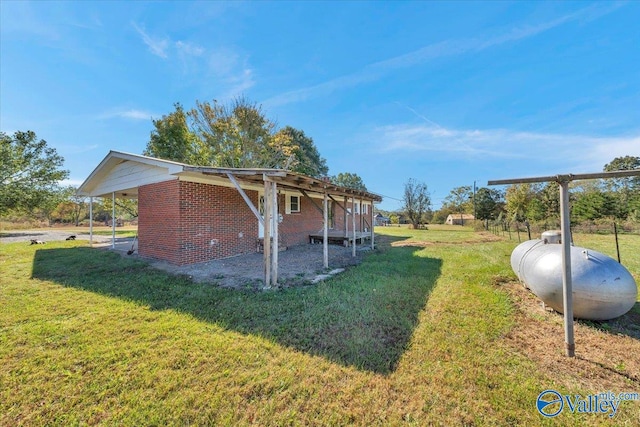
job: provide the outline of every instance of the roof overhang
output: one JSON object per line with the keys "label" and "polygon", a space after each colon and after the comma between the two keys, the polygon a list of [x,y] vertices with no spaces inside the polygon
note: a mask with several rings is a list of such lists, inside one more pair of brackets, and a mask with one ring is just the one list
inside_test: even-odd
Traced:
{"label": "roof overhang", "polygon": [[363,200],[380,202],[382,197],[374,193],[339,186],[323,180],[280,169],[252,168],[226,168],[197,166],[118,151],[110,151],[78,189],[77,194],[87,196],[101,197],[110,196],[115,193],[117,197],[136,198],[140,186],[177,179],[207,183],[214,185],[229,184],[229,173],[245,188],[262,188],[265,181],[276,182],[279,188],[290,190],[358,198]]}

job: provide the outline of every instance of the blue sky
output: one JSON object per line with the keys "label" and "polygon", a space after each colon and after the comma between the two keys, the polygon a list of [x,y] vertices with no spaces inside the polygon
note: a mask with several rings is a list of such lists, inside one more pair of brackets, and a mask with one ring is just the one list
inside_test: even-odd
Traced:
{"label": "blue sky", "polygon": [[330,173],[355,172],[361,176],[370,190],[385,196],[382,209],[400,208],[404,182],[411,178],[427,183],[436,209],[454,186],[471,185],[486,186],[487,180],[564,173],[596,172],[617,156],[640,154],[640,2],[232,2],[1,2],[0,7],[0,130],[9,133],[19,130],[33,130],[64,156],[71,183],[80,184],[111,149],[141,154],[153,128],[151,120],[171,112],[176,101],[191,109],[196,100],[227,102],[240,94],[262,105],[269,119],[306,131],[328,162]]}

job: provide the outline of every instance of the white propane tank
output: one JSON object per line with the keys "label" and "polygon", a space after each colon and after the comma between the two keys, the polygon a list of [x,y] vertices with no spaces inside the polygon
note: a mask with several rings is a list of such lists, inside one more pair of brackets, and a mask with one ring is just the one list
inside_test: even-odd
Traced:
{"label": "white propane tank", "polygon": [[[606,320],[618,317],[628,312],[636,303],[638,294],[637,285],[628,270],[615,260],[599,252],[576,246],[571,246],[571,262],[573,301],[573,317],[590,320]],[[545,232],[542,239],[529,240],[516,247],[511,256],[511,267],[524,285],[528,288],[546,304],[562,314],[563,310],[562,257],[562,245],[555,238],[555,231],[545,236]]]}

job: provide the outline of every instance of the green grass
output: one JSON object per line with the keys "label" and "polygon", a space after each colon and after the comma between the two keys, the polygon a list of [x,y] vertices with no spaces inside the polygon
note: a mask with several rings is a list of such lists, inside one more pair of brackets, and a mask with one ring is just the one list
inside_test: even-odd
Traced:
{"label": "green grass", "polygon": [[[143,262],[83,246],[83,242],[51,242],[46,248],[20,244],[8,244],[0,246],[0,425],[75,425],[79,424],[152,425],[180,424],[337,425],[353,424],[534,425],[546,423],[535,410],[535,398],[544,389],[564,384],[536,370],[535,364],[507,345],[503,338],[513,326],[513,308],[508,295],[495,285],[496,279],[514,276],[507,261],[515,242],[486,240],[482,235],[463,228],[432,227],[427,231],[388,227],[376,229],[397,243],[411,241],[430,245],[396,247],[383,244],[359,266],[319,285],[268,292],[234,291],[192,282],[151,269]],[[562,415],[553,421],[559,425],[605,423],[607,418]],[[640,415],[639,406],[627,405],[616,417],[616,423],[632,424]],[[585,394],[600,390],[565,390]]]}

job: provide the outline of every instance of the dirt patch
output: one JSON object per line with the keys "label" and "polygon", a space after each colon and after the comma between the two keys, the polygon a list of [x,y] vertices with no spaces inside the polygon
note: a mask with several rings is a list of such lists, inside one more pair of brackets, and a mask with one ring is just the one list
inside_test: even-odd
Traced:
{"label": "dirt patch", "polygon": [[580,388],[594,392],[615,391],[637,391],[640,387],[640,315],[637,311],[637,306],[624,316],[607,322],[576,321],[574,332],[576,349],[574,358],[565,357],[564,331],[562,315],[544,306],[538,298],[518,283],[503,283],[499,280],[495,283],[508,292],[516,307],[515,314],[516,326],[504,337],[513,348],[535,362],[541,370],[569,389]]}
{"label": "dirt patch", "polygon": [[404,247],[408,246],[415,247],[427,247],[437,245],[463,245],[483,243],[493,242],[505,240],[501,237],[487,232],[481,232],[476,234],[480,237],[475,239],[470,240],[456,241],[447,242],[431,241],[422,241],[402,240],[391,243],[391,246],[396,247]]}
{"label": "dirt patch", "polygon": [[[292,246],[278,254],[278,282],[280,287],[286,287],[308,285],[319,275],[338,268],[346,268],[360,263],[365,253],[371,250],[369,245],[357,246],[356,257],[352,257],[352,249],[337,245],[329,245],[329,269],[324,269],[323,262],[323,245],[307,245]],[[173,274],[188,276],[191,280],[201,283],[213,283],[219,286],[242,289],[249,289],[260,288],[264,281],[264,258],[262,253],[254,253],[229,258],[182,266],[176,266],[163,261],[147,260],[155,267]]]}

